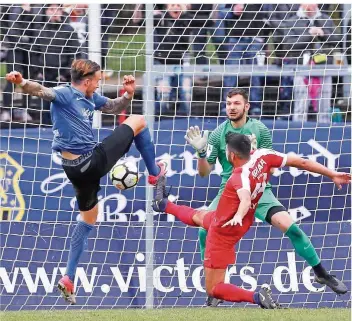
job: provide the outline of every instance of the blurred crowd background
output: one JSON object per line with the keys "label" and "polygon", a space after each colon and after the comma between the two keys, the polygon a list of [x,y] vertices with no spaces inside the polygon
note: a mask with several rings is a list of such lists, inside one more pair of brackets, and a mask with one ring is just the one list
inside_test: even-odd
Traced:
{"label": "blurred crowd background", "polygon": [[[179,4],[155,5],[153,13],[153,66],[169,66],[173,71],[155,79],[155,115],[168,117],[181,116],[225,116],[225,101],[228,91],[235,87],[245,87],[249,90],[252,117],[299,121],[315,121],[323,123],[350,121],[351,95],[346,93],[346,86],[352,86],[338,71],[347,70],[351,63],[351,4],[348,11],[345,4]],[[4,79],[5,73],[15,70],[22,72],[25,78],[36,80],[49,87],[70,82],[70,65],[75,58],[88,58],[91,47],[88,42],[88,5],[28,4],[0,4],[1,19],[0,120],[2,124],[19,123],[50,125],[49,104],[21,94],[21,88],[17,88]],[[142,93],[146,46],[145,27],[146,5],[116,4],[102,5],[100,14],[101,34],[101,66],[103,71],[102,94],[113,98],[121,94],[121,78],[125,74],[133,74],[137,79],[138,88],[132,106],[132,113],[142,113],[143,97]],[[268,72],[264,75],[243,76],[239,73],[222,75],[211,70],[222,65],[231,68],[247,64],[253,72],[258,67],[272,66],[277,72]],[[293,73],[281,75],[279,71],[290,66],[306,66],[321,72],[303,75]],[[185,72],[188,66],[201,65],[204,72],[200,75]],[[115,120],[104,116],[103,123],[108,124]],[[331,74],[329,69],[337,71]]]}

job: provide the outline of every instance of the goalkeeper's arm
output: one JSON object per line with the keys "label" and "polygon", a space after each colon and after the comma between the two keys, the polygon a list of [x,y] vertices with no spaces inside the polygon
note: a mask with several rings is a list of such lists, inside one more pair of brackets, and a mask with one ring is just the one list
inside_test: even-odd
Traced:
{"label": "goalkeeper's arm", "polygon": [[209,163],[206,157],[207,156],[208,136],[209,132],[206,130],[203,135],[203,137],[201,133],[198,126],[194,126],[196,127],[190,127],[186,134],[185,138],[188,143],[195,149],[198,155],[198,171],[201,177],[204,177],[209,175],[213,168],[213,165],[209,164]]}
{"label": "goalkeeper's arm", "polygon": [[23,93],[28,94],[32,96],[36,96],[50,102],[54,100],[55,98],[55,92],[52,88],[48,88],[36,82],[27,80],[23,78],[22,74],[16,71],[13,71],[7,74],[6,75],[6,80],[14,84],[20,85],[23,89]]}

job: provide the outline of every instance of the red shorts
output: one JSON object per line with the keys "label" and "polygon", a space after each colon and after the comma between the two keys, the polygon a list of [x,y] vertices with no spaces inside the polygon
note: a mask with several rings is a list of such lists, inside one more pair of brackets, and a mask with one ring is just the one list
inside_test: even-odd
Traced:
{"label": "red shorts", "polygon": [[248,230],[250,225],[248,227],[244,226],[235,226],[223,227],[225,228],[211,226],[208,232],[206,242],[205,256],[204,261],[204,267],[208,268],[217,269],[226,269],[230,264],[234,264],[236,260],[235,246]]}

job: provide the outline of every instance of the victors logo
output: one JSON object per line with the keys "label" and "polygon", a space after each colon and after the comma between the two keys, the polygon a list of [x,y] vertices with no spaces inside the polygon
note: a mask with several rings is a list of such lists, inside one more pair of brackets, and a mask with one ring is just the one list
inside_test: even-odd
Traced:
{"label": "victors logo", "polygon": [[[118,266],[112,266],[108,269],[104,268],[104,275],[100,273],[102,272],[101,267],[92,266],[91,274],[87,275],[84,269],[80,267],[77,269],[75,281],[75,289],[77,287],[78,281],[86,293],[90,293],[99,288],[104,294],[109,293],[112,288],[118,288],[121,293],[126,293],[132,288],[138,287],[139,292],[146,292],[146,267],[143,265],[145,258],[143,253],[136,253],[136,259],[138,266],[129,266],[128,271],[124,268],[122,272]],[[0,267],[0,280],[3,285],[0,294],[9,293],[7,294],[16,293],[20,285],[22,292],[26,287],[28,292],[33,294],[38,293],[42,294],[54,292],[54,288],[59,278],[64,275],[65,267],[56,267],[51,270],[48,270],[42,267],[38,268],[34,274],[30,272],[28,268],[24,267],[15,267],[11,274],[12,280],[4,267]],[[155,289],[163,293],[170,293],[179,288],[184,294],[196,291],[205,293],[202,283],[203,267],[199,266],[191,268],[185,265],[184,258],[179,258],[174,266],[170,265],[161,265],[153,268],[153,284]],[[280,293],[303,291],[298,287],[303,285],[306,290],[314,292],[320,292],[324,290],[324,286],[317,287],[312,284],[311,269],[310,265],[300,272],[302,277],[298,278],[294,252],[287,252],[287,264],[281,265],[274,268],[276,264],[272,263],[271,269],[273,285]],[[254,291],[258,286],[256,276],[258,272],[250,265],[242,267],[239,271],[235,265],[229,267],[227,271],[226,278],[228,284],[231,280],[231,276],[238,275],[242,281],[245,288]],[[98,281],[104,276],[105,283]],[[170,277],[174,275],[173,282],[170,283]],[[107,277],[111,278],[108,285],[106,282]],[[282,278],[287,281],[284,284]],[[297,282],[299,278],[302,283]]]}

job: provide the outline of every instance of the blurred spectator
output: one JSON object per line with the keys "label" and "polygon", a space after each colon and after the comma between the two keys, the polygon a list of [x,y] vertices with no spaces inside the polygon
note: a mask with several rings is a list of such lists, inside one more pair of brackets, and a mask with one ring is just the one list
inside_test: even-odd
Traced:
{"label": "blurred spectator", "polygon": [[88,4],[80,4],[72,5],[66,4],[64,6],[64,10],[69,16],[69,23],[77,34],[78,40],[80,44],[79,51],[75,59],[88,59],[88,18],[87,14]]}
{"label": "blurred spectator", "polygon": [[113,75],[113,71],[109,70],[106,70],[107,66],[107,59],[109,48],[109,30],[114,20],[117,15],[117,11],[111,7],[113,6],[109,4],[102,4],[101,7],[102,12],[101,15],[101,30],[102,34],[101,53],[101,63],[102,77],[105,78],[109,78]]}
{"label": "blurred spectator", "polygon": [[[284,27],[287,32],[284,41],[283,49],[287,52],[283,63],[296,64],[305,64],[318,65],[333,64],[333,51],[340,51],[339,47],[342,39],[342,35],[338,33],[335,25],[330,17],[320,11],[317,4],[302,4],[296,13],[284,22]],[[317,121],[322,122],[329,122],[330,118],[329,111],[332,93],[332,76],[326,76],[321,77],[311,76],[296,76],[286,78],[290,79],[290,84],[283,84],[284,91],[290,91],[293,82],[294,94],[294,105],[293,120],[298,121],[306,121],[309,108],[310,101],[314,111],[318,113]],[[291,94],[284,93],[285,96],[290,96]]]}
{"label": "blurred spectator", "polygon": [[[7,25],[6,32],[4,39],[4,43],[7,49],[5,61],[8,73],[14,70],[21,72],[25,78],[31,78],[30,61],[30,53],[31,45],[34,40],[34,29],[33,25],[36,20],[36,16],[39,11],[34,5],[26,4],[20,5],[12,5],[9,9],[7,16]],[[4,107],[13,107],[14,85],[9,82],[7,82],[3,92],[3,103]],[[32,118],[25,109],[13,109],[13,119],[20,121],[31,121]],[[7,110],[3,110],[0,115],[0,119],[4,121],[11,121],[11,115]],[[27,108],[27,96],[23,95],[22,98],[22,107]]]}
{"label": "blurred spectator", "polygon": [[195,59],[196,64],[201,65],[209,65],[209,60],[206,54],[206,46],[208,42],[208,35],[211,37],[214,32],[213,26],[214,24],[213,20],[210,17],[212,13],[213,4],[191,4],[188,8],[192,20],[191,24],[193,39],[193,51]]}
{"label": "blurred spectator", "polygon": [[[134,11],[131,18],[134,25],[144,25],[145,19],[145,10],[146,12],[145,4],[136,4],[134,8]],[[166,10],[166,4],[155,4],[153,5],[154,11],[162,11]]]}
{"label": "blurred spectator", "polygon": [[231,14],[232,8],[225,5],[227,4],[219,4],[214,6],[212,17],[214,21],[214,34],[212,40],[216,48],[217,55],[219,59],[219,62],[222,66],[227,56],[226,47],[228,40],[225,23],[227,18],[227,14]]}
{"label": "blurred spectator", "polygon": [[[285,57],[286,53],[283,47],[283,42],[284,38],[287,33],[285,21],[291,17],[296,15],[296,13],[299,8],[300,4],[264,4],[263,8],[266,15],[267,16],[266,21],[268,32],[272,34],[273,53],[276,58],[275,63],[281,68],[283,64],[287,64],[287,61],[282,59]],[[292,77],[284,75],[280,77],[280,82],[278,90],[279,94],[277,108],[275,112],[279,119],[286,120],[290,118],[290,111],[293,104],[293,86]]]}
{"label": "blurred spectator", "polygon": [[145,6],[142,4],[136,4],[134,10],[134,11],[131,18],[134,25],[135,23],[135,25],[139,24],[143,21]]}
{"label": "blurred spectator", "polygon": [[[226,27],[229,33],[228,36],[227,52],[228,54],[225,60],[225,65],[232,65],[249,64],[253,65],[258,64],[258,55],[263,51],[265,43],[265,14],[261,10],[262,5],[258,4],[229,4],[225,6],[233,10],[226,15]],[[250,115],[257,116],[261,114],[261,110],[263,98],[263,94],[262,77],[252,76],[250,88],[250,100],[251,104]],[[223,83],[223,100],[221,113],[225,114],[225,103],[227,94],[231,88],[237,87],[238,81],[238,75],[233,76],[225,76]],[[263,64],[263,59],[259,59],[259,63]]]}
{"label": "blurred spectator", "polygon": [[4,42],[4,38],[7,33],[9,26],[9,10],[11,6],[12,5],[6,4],[8,5],[2,4],[0,7],[0,22],[1,20],[0,27],[0,62],[2,62],[6,61],[7,53],[8,49],[6,43]]}
{"label": "blurred spectator", "polygon": [[272,33],[273,37],[272,41],[274,48],[274,52],[276,57],[281,58],[285,55],[285,53],[282,48],[282,42],[284,37],[287,32],[283,23],[292,16],[296,14],[296,13],[299,8],[299,4],[263,4],[263,10],[265,14],[266,18],[266,22],[269,33]]}
{"label": "blurred spectator", "polygon": [[[44,8],[46,22],[43,28],[38,32],[32,49],[33,53],[32,62],[36,69],[37,74],[36,78],[43,81],[45,87],[52,87],[56,86],[61,82],[70,82],[70,67],[80,46],[78,39],[77,34],[67,21],[62,7],[57,4],[48,4]],[[51,124],[49,111],[50,103],[43,101],[43,109],[48,112],[43,113],[42,124]]]}
{"label": "blurred spectator", "polygon": [[173,69],[174,74],[165,74],[163,77],[156,80],[156,94],[157,108],[163,113],[169,109],[173,93],[176,101],[180,99],[180,109],[175,112],[178,114],[190,114],[190,103],[192,96],[192,85],[191,78],[183,75],[183,68],[185,57],[190,45],[190,30],[189,25],[191,17],[186,9],[186,5],[178,4],[167,4],[167,12],[158,11],[154,11],[154,23],[155,27],[154,42],[154,63],[161,65],[178,65]]}

